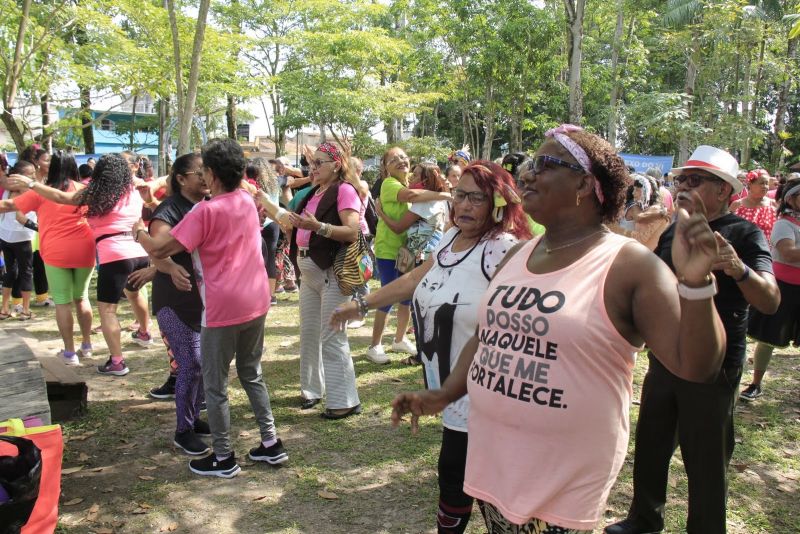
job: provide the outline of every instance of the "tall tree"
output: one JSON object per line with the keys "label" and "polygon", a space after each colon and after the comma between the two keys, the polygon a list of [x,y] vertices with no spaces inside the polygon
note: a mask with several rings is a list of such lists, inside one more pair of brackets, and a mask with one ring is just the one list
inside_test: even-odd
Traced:
{"label": "tall tree", "polygon": [[586,0],[564,0],[569,37],[568,41],[569,75],[569,121],[574,124],[581,124],[583,116],[583,96],[581,82],[582,50],[583,44],[584,20]]}

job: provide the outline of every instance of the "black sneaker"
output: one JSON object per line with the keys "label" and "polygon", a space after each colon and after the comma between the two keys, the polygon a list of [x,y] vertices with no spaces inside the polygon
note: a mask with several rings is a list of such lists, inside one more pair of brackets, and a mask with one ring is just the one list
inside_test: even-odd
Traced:
{"label": "black sneaker", "polygon": [[235,459],[235,454],[232,453],[231,456],[220,462],[213,453],[203,458],[190,461],[189,468],[193,473],[204,476],[215,476],[223,478],[234,478],[241,470]]}
{"label": "black sneaker", "polygon": [[210,451],[210,447],[203,442],[194,431],[190,430],[182,432],[176,432],[173,441],[174,445],[182,449],[189,455],[200,455],[208,453]]}
{"label": "black sneaker", "polygon": [[207,411],[207,406],[206,401],[202,401],[200,404],[200,411]]}
{"label": "black sneaker", "polygon": [[751,383],[746,389],[740,392],[739,397],[742,401],[746,401],[749,402],[754,400],[763,395],[760,384],[753,384]]}
{"label": "black sneaker", "polygon": [[288,455],[283,447],[281,439],[277,439],[277,442],[270,447],[264,447],[263,443],[260,443],[258,447],[254,448],[249,451],[249,459],[256,461],[264,461],[272,465],[278,465],[288,461]]}
{"label": "black sneaker", "polygon": [[211,437],[211,432],[210,427],[208,423],[197,418],[194,423],[194,433],[199,436],[207,437]]}
{"label": "black sneaker", "polygon": [[603,530],[604,534],[658,534],[663,530],[660,528],[656,529],[644,524],[636,518],[628,518],[608,526]]}
{"label": "black sneaker", "polygon": [[171,374],[170,374],[167,380],[163,385],[158,387],[152,388],[149,392],[150,397],[157,399],[173,399],[175,396],[175,392],[176,376]]}

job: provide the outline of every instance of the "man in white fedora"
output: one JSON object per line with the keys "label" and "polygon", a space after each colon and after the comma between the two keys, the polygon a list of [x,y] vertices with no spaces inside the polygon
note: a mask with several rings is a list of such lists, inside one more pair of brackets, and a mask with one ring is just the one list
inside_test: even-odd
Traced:
{"label": "man in white fedora", "polygon": [[[650,364],[642,389],[634,461],[634,494],[627,519],[606,527],[607,534],[639,534],[660,532],[664,527],[664,513],[670,459],[679,444],[690,488],[686,529],[688,533],[717,534],[726,532],[727,469],[734,447],[733,412],[745,356],[747,317],[749,305],[766,314],[775,313],[781,297],[772,270],[772,259],[763,233],[753,224],[729,212],[730,196],[742,190],[743,185],[737,178],[739,167],[734,157],[724,150],[706,145],[698,147],[683,166],[672,169],[676,186],[676,208],[691,209],[691,196],[696,195],[703,201],[710,226],[717,236],[719,255],[713,270],[718,290],[713,299],[727,335],[727,349],[721,371],[714,382],[705,384],[687,382],[670,373],[652,354],[648,354]],[[674,223],[662,235],[654,252],[672,268],[671,245],[674,234]]]}

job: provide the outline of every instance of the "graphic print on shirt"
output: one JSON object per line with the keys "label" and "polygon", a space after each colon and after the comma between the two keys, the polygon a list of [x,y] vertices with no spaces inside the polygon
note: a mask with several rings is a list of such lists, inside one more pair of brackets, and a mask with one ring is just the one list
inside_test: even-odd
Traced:
{"label": "graphic print on shirt", "polygon": [[558,343],[548,339],[549,325],[548,317],[562,309],[566,301],[566,295],[557,289],[544,292],[535,287],[508,285],[498,285],[492,290],[485,313],[485,327],[480,328],[478,353],[469,370],[469,379],[476,385],[518,401],[556,409],[568,409],[564,390],[556,384],[550,384],[550,370],[559,358]]}

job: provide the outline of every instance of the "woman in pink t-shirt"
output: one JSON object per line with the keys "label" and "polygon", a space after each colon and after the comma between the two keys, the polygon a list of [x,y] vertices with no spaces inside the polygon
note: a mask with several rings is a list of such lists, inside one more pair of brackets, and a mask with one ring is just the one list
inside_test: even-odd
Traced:
{"label": "woman in pink t-shirt", "polygon": [[118,302],[124,294],[132,308],[140,327],[139,331],[133,333],[133,341],[145,346],[153,343],[148,331],[150,322],[147,300],[128,279],[131,274],[148,266],[147,253],[133,239],[130,229],[134,223],[140,219],[143,201],[133,184],[131,168],[124,158],[116,154],[106,154],[99,159],[88,188],[71,191],[62,191],[33,181],[19,180],[17,186],[25,185],[47,199],[56,203],[87,206],[87,219],[95,239],[98,260],[97,300],[103,334],[109,350],[110,356],[106,363],[98,367],[98,373],[116,376],[125,376],[129,371],[122,355],[120,327],[116,312]]}
{"label": "woman in pink t-shirt", "polygon": [[551,131],[520,178],[523,206],[527,214],[546,228],[546,234],[513,248],[497,269],[479,307],[478,326],[442,389],[400,395],[393,401],[393,424],[410,411],[414,430],[420,415],[436,413],[468,392],[470,397],[469,436],[464,492],[478,498],[489,532],[590,532],[602,519],[608,494],[623,463],[628,441],[628,417],[635,352],[646,343],[666,367],[685,380],[705,381],[718,373],[724,353],[724,334],[711,297],[716,291],[710,271],[717,257],[716,240],[705,217],[702,201],[697,194],[687,199],[679,213],[672,253],[680,284],[665,263],[640,244],[610,232],[604,224],[616,220],[628,179],[625,164],[608,142],[573,125],[564,125]]}

